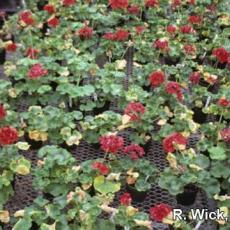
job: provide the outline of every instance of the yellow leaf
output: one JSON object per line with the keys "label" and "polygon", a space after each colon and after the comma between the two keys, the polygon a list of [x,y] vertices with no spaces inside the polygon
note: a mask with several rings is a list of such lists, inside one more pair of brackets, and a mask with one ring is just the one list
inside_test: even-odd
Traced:
{"label": "yellow leaf", "polygon": [[43,142],[47,140],[48,138],[48,133],[44,132],[45,131],[34,130],[33,131],[29,131],[29,138],[33,140],[39,141],[43,141]]}
{"label": "yellow leaf", "polygon": [[126,66],[127,63],[125,59],[121,60],[117,60],[116,63],[116,69],[121,70],[123,70]]}
{"label": "yellow leaf", "polygon": [[4,224],[9,223],[10,219],[10,216],[8,211],[0,210],[0,222],[4,223],[6,223]]}
{"label": "yellow leaf", "polygon": [[135,215],[138,211],[138,209],[131,206],[129,206],[126,208],[126,212],[127,216],[131,216]]}
{"label": "yellow leaf", "polygon": [[190,164],[189,166],[190,168],[195,170],[198,171],[202,171],[203,169],[197,165],[195,164]]}
{"label": "yellow leaf", "polygon": [[19,142],[15,145],[17,145],[18,149],[22,150],[26,150],[25,151],[29,149],[30,147],[30,145],[26,142]]}
{"label": "yellow leaf", "polygon": [[166,159],[168,160],[170,167],[176,169],[177,167],[177,162],[176,158],[172,153],[168,153]]}

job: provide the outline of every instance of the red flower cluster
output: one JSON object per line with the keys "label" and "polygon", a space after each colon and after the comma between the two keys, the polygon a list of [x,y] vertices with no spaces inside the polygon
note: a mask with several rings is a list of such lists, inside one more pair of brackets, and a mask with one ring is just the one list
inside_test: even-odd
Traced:
{"label": "red flower cluster", "polygon": [[7,50],[5,51],[11,52],[15,52],[17,49],[17,45],[15,43],[11,42],[12,43],[8,43],[5,48]]}
{"label": "red flower cluster", "polygon": [[57,27],[59,24],[60,23],[58,18],[54,17],[53,17],[47,21],[48,25],[51,27]]}
{"label": "red flower cluster", "polygon": [[56,12],[56,11],[55,7],[51,4],[48,4],[44,6],[43,9],[43,10],[49,12],[47,13],[52,14]]}
{"label": "red flower cluster", "polygon": [[140,146],[136,144],[132,144],[130,145],[125,147],[123,151],[124,151],[125,154],[129,154],[129,155],[132,160],[136,160],[140,157],[143,157],[145,153],[143,148]]}
{"label": "red flower cluster", "polygon": [[160,49],[162,51],[168,51],[169,49],[169,44],[167,40],[165,39],[157,39],[154,44],[155,48]]}
{"label": "red flower cluster", "polygon": [[26,24],[27,25],[33,25],[35,22],[33,18],[32,13],[29,11],[23,11],[19,16],[19,20]]}
{"label": "red flower cluster", "polygon": [[108,136],[104,136],[100,137],[100,140],[99,140],[101,147],[102,150],[109,153],[113,153],[113,154],[118,152],[119,150],[123,149],[124,143],[124,141],[122,137],[120,137],[113,135],[106,135]]}
{"label": "red flower cluster", "polygon": [[95,162],[92,164],[92,168],[98,170],[102,175],[106,175],[109,174],[110,171],[108,167],[104,164],[100,162]]}
{"label": "red flower cluster", "polygon": [[158,0],[146,0],[145,5],[147,7],[154,7],[158,6],[159,3]]}
{"label": "red flower cluster", "polygon": [[196,0],[188,0],[188,3],[192,5],[195,5],[196,4]]}
{"label": "red flower cluster", "polygon": [[180,6],[181,4],[181,0],[172,0],[171,7],[174,9]]}
{"label": "red flower cluster", "polygon": [[0,18],[5,18],[6,14],[6,12],[4,11],[0,11]]}
{"label": "red flower cluster", "polygon": [[32,48],[28,48],[26,51],[26,56],[32,59],[37,59],[38,57],[37,56],[39,52],[37,49]]}
{"label": "red flower cluster", "polygon": [[220,63],[224,63],[229,61],[228,60],[230,56],[230,54],[225,48],[221,47],[219,48],[217,48],[213,50],[212,55],[216,57]]}
{"label": "red flower cluster", "polygon": [[108,40],[117,41],[123,41],[128,39],[130,34],[127,30],[123,29],[119,29],[114,33],[109,32],[104,34],[103,38]]}
{"label": "red flower cluster", "polygon": [[135,27],[136,33],[137,35],[141,35],[145,30],[145,26],[139,25],[141,26],[137,26]]}
{"label": "red flower cluster", "polygon": [[165,76],[163,72],[161,71],[156,71],[152,73],[151,73],[149,77],[150,82],[152,87],[157,87],[161,85],[164,81],[165,80]]}
{"label": "red flower cluster", "polygon": [[199,72],[192,72],[189,77],[190,82],[194,85],[195,85],[199,84],[201,76]]}
{"label": "red flower cluster", "polygon": [[138,15],[140,13],[140,9],[138,5],[132,5],[127,8],[129,9],[127,9],[130,14]]}
{"label": "red flower cluster", "polygon": [[189,34],[194,32],[194,30],[192,26],[190,25],[182,25],[184,26],[180,26],[180,32],[184,34]]}
{"label": "red flower cluster", "polygon": [[129,32],[127,30],[123,29],[118,29],[115,34],[115,40],[118,41],[122,41],[127,40],[129,36]]}
{"label": "red flower cluster", "polygon": [[186,146],[187,142],[187,139],[180,133],[176,132],[170,135],[165,138],[164,137],[163,144],[164,151],[168,153],[169,152],[173,153],[176,149],[175,150],[175,145],[182,145]]}
{"label": "red flower cluster", "polygon": [[192,24],[201,24],[202,22],[202,17],[198,15],[191,15],[190,17],[189,15],[188,21]]}
{"label": "red flower cluster", "polygon": [[48,74],[48,70],[44,69],[43,68],[41,64],[39,63],[35,64],[31,67],[31,68],[28,73],[28,77],[31,79],[34,79],[45,76]]}
{"label": "red flower cluster", "polygon": [[69,7],[67,6],[71,6],[75,4],[76,2],[76,0],[63,0],[62,3],[63,5]]}
{"label": "red flower cluster", "polygon": [[128,7],[129,3],[129,1],[127,0],[109,0],[109,4],[112,8],[113,9],[126,9]]}
{"label": "red flower cluster", "polygon": [[190,55],[195,55],[196,53],[196,46],[194,45],[189,44],[185,44],[183,48],[185,53],[185,54]]}
{"label": "red flower cluster", "polygon": [[129,116],[131,121],[134,121],[141,120],[141,116],[145,113],[145,107],[139,102],[130,102],[125,109],[124,113]]}
{"label": "red flower cluster", "polygon": [[166,204],[160,203],[162,204],[159,204],[155,206],[150,209],[150,215],[151,219],[159,222],[162,222],[164,218],[166,218],[172,211],[172,207]]}
{"label": "red flower cluster", "polygon": [[168,25],[166,29],[168,33],[173,34],[176,32],[177,28],[175,25]]}
{"label": "red flower cluster", "polygon": [[220,131],[221,138],[225,141],[225,142],[230,143],[230,128],[226,128]]}
{"label": "red flower cluster", "polygon": [[0,128],[0,145],[10,145],[15,143],[18,139],[18,132],[15,128],[7,126],[5,127]]}
{"label": "red flower cluster", "polygon": [[169,82],[166,86],[166,92],[169,94],[174,94],[176,95],[178,100],[181,101],[182,101],[183,97],[183,95],[180,84],[176,82]]}
{"label": "red flower cluster", "polygon": [[93,35],[93,30],[92,28],[87,26],[86,24],[85,26],[77,31],[77,33],[81,39],[90,39]]}
{"label": "red flower cluster", "polygon": [[131,197],[130,193],[124,193],[120,196],[119,200],[121,205],[128,206],[130,205],[132,201],[132,197]]}
{"label": "red flower cluster", "polygon": [[223,107],[229,107],[230,105],[230,100],[228,100],[225,98],[220,98],[217,103],[219,105]]}
{"label": "red flower cluster", "polygon": [[5,117],[7,113],[6,112],[3,105],[1,103],[0,105],[0,120],[3,120]]}

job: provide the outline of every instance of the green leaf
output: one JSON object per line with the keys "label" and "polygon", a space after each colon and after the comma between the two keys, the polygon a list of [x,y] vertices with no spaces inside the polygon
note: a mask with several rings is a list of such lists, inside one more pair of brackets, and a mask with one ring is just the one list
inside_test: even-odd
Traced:
{"label": "green leaf", "polygon": [[103,194],[114,193],[119,191],[121,186],[121,185],[122,184],[109,181],[106,181],[104,176],[99,176],[94,179],[94,188],[99,192]]}
{"label": "green leaf", "polygon": [[39,87],[37,91],[39,94],[43,94],[48,92],[51,91],[52,88],[48,85],[44,85],[40,87]]}
{"label": "green leaf", "polygon": [[210,154],[211,159],[216,160],[225,160],[227,156],[226,157],[225,149],[219,146],[215,147],[213,147],[209,149],[208,150]]}
{"label": "green leaf", "polygon": [[108,220],[99,219],[96,224],[97,225],[94,225],[92,230],[102,230],[100,229],[107,230],[115,230],[115,225],[111,222]]}
{"label": "green leaf", "polygon": [[19,220],[14,226],[12,230],[30,230],[32,225],[32,222],[30,217],[26,217],[24,218]]}

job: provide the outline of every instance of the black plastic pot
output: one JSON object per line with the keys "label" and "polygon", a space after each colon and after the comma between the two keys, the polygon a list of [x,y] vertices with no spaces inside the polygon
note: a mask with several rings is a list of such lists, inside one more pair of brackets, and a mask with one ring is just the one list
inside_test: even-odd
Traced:
{"label": "black plastic pot", "polygon": [[164,58],[164,63],[168,65],[176,65],[180,62],[180,58],[165,57]]}
{"label": "black plastic pot", "polygon": [[112,102],[108,101],[105,101],[104,106],[95,108],[93,110],[93,114],[96,115],[97,115],[109,110],[110,108],[110,103]]}
{"label": "black plastic pot", "polygon": [[140,146],[144,149],[145,153],[145,157],[149,151],[151,144],[151,140],[150,140],[143,145]]}
{"label": "black plastic pot", "polygon": [[32,225],[30,229],[33,230],[39,230],[41,228],[34,222],[32,222]]}
{"label": "black plastic pot", "polygon": [[40,0],[37,4],[38,10],[42,11],[44,6],[49,3],[48,2],[47,0]]}
{"label": "black plastic pot", "polygon": [[65,149],[69,151],[70,152],[76,149],[76,145],[69,146],[65,143],[67,142],[63,142],[63,143],[59,145],[60,147]]}
{"label": "black plastic pot", "polygon": [[4,48],[3,50],[0,51],[0,64],[4,64],[5,60],[6,53]]}
{"label": "black plastic pot", "polygon": [[214,94],[217,94],[219,90],[219,85],[217,84],[210,85],[210,84],[202,79],[201,78],[199,85],[207,88],[208,92],[210,92]]}
{"label": "black plastic pot", "polygon": [[203,114],[202,108],[194,107],[196,108],[193,108],[194,115],[193,116],[193,120],[198,123],[201,124],[205,123],[207,118],[207,116],[204,112]]}
{"label": "black plastic pot", "polygon": [[130,185],[127,185],[127,190],[130,194],[132,198],[133,201],[138,202],[143,202],[145,199],[147,195],[147,191],[137,191],[135,187]]}
{"label": "black plastic pot", "polygon": [[179,193],[176,197],[177,201],[177,203],[182,205],[187,206],[193,205],[196,200],[198,191],[198,188],[194,185],[188,185],[184,188],[184,192],[180,194]]}
{"label": "black plastic pot", "polygon": [[43,193],[44,200],[45,199],[46,199],[50,201],[52,201],[54,198],[54,196],[49,193]]}
{"label": "black plastic pot", "polygon": [[30,146],[31,146],[30,149],[35,150],[36,150],[40,149],[43,145],[44,143],[42,141],[38,141],[32,140],[30,139],[28,133],[26,133],[24,137],[25,137],[26,143],[27,141]]}

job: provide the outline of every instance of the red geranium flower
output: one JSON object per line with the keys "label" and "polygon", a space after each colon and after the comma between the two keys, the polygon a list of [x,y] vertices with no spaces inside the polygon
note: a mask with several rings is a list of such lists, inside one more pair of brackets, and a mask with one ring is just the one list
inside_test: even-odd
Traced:
{"label": "red geranium flower", "polygon": [[92,28],[85,25],[85,26],[77,31],[77,33],[81,39],[90,39],[93,35],[93,30]]}
{"label": "red geranium flower", "polygon": [[46,11],[50,14],[52,14],[56,12],[56,10],[54,6],[55,5],[49,4],[45,5],[43,8],[43,10]]}
{"label": "red geranium flower", "polygon": [[180,27],[181,34],[182,33],[187,34],[195,32],[194,31],[194,30],[192,26],[190,25],[184,25]]}
{"label": "red geranium flower", "polygon": [[183,97],[183,95],[181,87],[179,83],[175,82],[169,82],[166,86],[166,92],[169,94],[174,94],[176,95],[178,100],[181,101],[182,101]]}
{"label": "red geranium flower", "polygon": [[174,9],[180,6],[181,4],[181,0],[172,0],[171,7]]}
{"label": "red geranium flower", "polygon": [[137,26],[135,27],[136,33],[137,35],[141,35],[145,30],[145,26],[139,25],[141,26]]}
{"label": "red geranium flower", "polygon": [[145,113],[145,107],[139,102],[130,102],[125,109],[124,113],[129,116],[131,121],[134,121],[141,120],[142,115]]}
{"label": "red geranium flower", "polygon": [[215,13],[216,9],[216,5],[215,4],[211,4],[207,6],[206,9],[213,14]]}
{"label": "red geranium flower", "polygon": [[39,63],[35,64],[31,67],[31,68],[28,73],[28,77],[31,79],[34,79],[45,76],[48,74],[48,70],[44,69],[43,68],[41,64]]}
{"label": "red geranium flower", "polygon": [[119,137],[115,135],[108,135],[106,136],[102,136],[99,141],[101,146],[101,149],[106,152],[113,153],[113,154],[116,153],[123,148],[124,144],[124,141],[122,137]]}
{"label": "red geranium flower", "polygon": [[159,204],[155,206],[150,209],[150,215],[151,219],[159,222],[162,222],[164,218],[166,218],[172,211],[172,207],[166,204],[160,203],[162,204]]}
{"label": "red geranium flower", "polygon": [[115,34],[110,32],[108,32],[104,34],[103,37],[103,38],[107,40],[112,40],[113,42],[116,38],[115,39]]}
{"label": "red geranium flower", "polygon": [[230,55],[229,53],[225,48],[221,47],[219,48],[217,48],[213,50],[212,55],[216,57],[220,63],[223,63],[228,62],[229,55]]}
{"label": "red geranium flower", "polygon": [[155,48],[160,49],[162,51],[168,51],[169,49],[169,45],[167,40],[165,39],[157,39],[154,44]]}
{"label": "red geranium flower", "polygon": [[196,0],[188,0],[188,3],[192,5],[195,5],[196,4]]}
{"label": "red geranium flower", "polygon": [[11,42],[12,43],[8,43],[5,48],[8,52],[15,52],[17,49],[17,45],[15,43]]}
{"label": "red geranium flower", "polygon": [[176,149],[175,150],[175,145],[181,145],[186,146],[187,142],[187,139],[180,133],[176,132],[164,138],[163,143],[163,145],[164,151],[168,153],[169,152],[173,153]]}
{"label": "red geranium flower", "polygon": [[148,7],[154,7],[158,6],[159,3],[158,0],[146,0],[145,2],[145,6]]}
{"label": "red geranium flower", "polygon": [[127,0],[109,0],[109,4],[112,8],[113,9],[126,9],[128,7],[129,3],[129,1]]}
{"label": "red geranium flower", "polygon": [[102,175],[106,175],[109,174],[110,171],[108,167],[104,164],[100,162],[95,162],[92,164],[92,168],[98,170]]}
{"label": "red geranium flower", "polygon": [[3,105],[1,103],[0,105],[0,120],[3,120],[5,117],[7,113],[6,112]]}
{"label": "red geranium flower", "polygon": [[192,24],[201,24],[202,20],[202,17],[198,15],[191,15],[190,17],[189,15],[188,21]]}
{"label": "red geranium flower", "polygon": [[128,7],[128,12],[131,14],[138,15],[140,13],[140,9],[138,5],[132,5]]}
{"label": "red geranium flower", "polygon": [[53,17],[47,21],[48,25],[51,27],[57,27],[59,24],[59,19],[55,17]]}
{"label": "red geranium flower", "polygon": [[66,7],[74,5],[76,2],[76,0],[63,0],[63,2],[62,2],[64,6],[68,6]]}
{"label": "red geranium flower", "polygon": [[0,18],[5,18],[6,14],[6,12],[4,11],[0,11]]}
{"label": "red geranium flower", "polygon": [[39,52],[37,49],[32,48],[28,48],[26,52],[26,56],[32,59],[37,59],[37,56]]}
{"label": "red geranium flower", "polygon": [[164,81],[165,80],[165,76],[163,72],[161,71],[156,71],[152,73],[151,73],[149,77],[150,82],[152,87],[157,87],[161,85]]}
{"label": "red geranium flower", "polygon": [[195,55],[196,53],[196,46],[194,45],[189,44],[185,44],[183,48],[185,53],[185,54],[190,55]]}
{"label": "red geranium flower", "polygon": [[168,25],[166,29],[168,33],[173,34],[176,32],[177,28],[175,25]]}
{"label": "red geranium flower", "polygon": [[123,29],[118,29],[114,35],[115,36],[115,40],[118,41],[123,41],[128,39],[130,34],[127,30]]}
{"label": "red geranium flower", "polygon": [[230,128],[226,128],[220,131],[221,138],[225,141],[225,142],[230,143]]}
{"label": "red geranium flower", "polygon": [[24,11],[22,12],[21,12],[19,16],[19,20],[26,24],[27,25],[33,25],[35,22],[33,18],[32,13],[29,11]]}
{"label": "red geranium flower", "polygon": [[199,72],[192,72],[189,77],[190,82],[194,85],[200,84],[199,83],[201,76]]}
{"label": "red geranium flower", "polygon": [[227,100],[227,99],[223,97],[224,98],[220,98],[217,103],[219,105],[223,107],[227,107],[230,106],[230,100]]}
{"label": "red geranium flower", "polygon": [[18,132],[15,128],[8,126],[0,128],[0,145],[10,145],[15,143],[18,139]]}
{"label": "red geranium flower", "polygon": [[120,196],[119,200],[121,205],[128,206],[131,204],[132,200],[132,198],[130,194],[128,193],[124,193]]}
{"label": "red geranium flower", "polygon": [[137,144],[132,144],[130,145],[125,147],[123,151],[124,151],[125,154],[129,154],[129,155],[132,160],[136,160],[140,157],[143,157],[145,153],[143,148]]}

